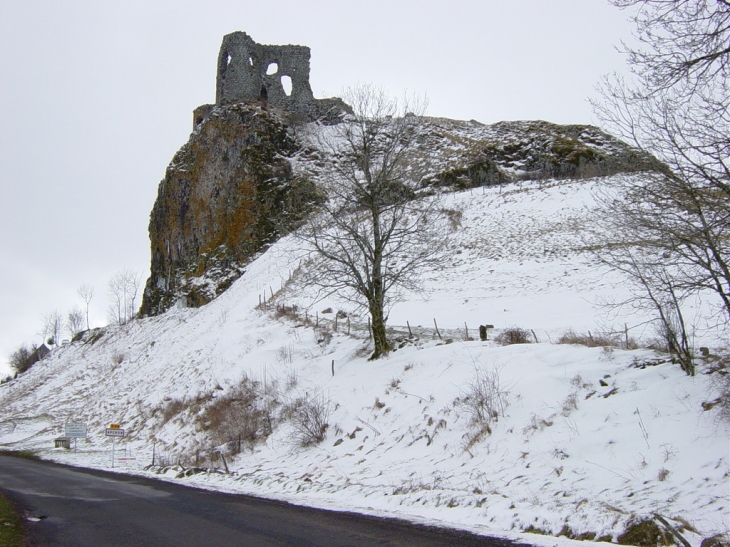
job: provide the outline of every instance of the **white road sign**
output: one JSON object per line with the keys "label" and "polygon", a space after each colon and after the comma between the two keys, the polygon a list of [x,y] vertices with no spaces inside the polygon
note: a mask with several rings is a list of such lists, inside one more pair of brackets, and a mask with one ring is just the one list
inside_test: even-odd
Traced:
{"label": "white road sign", "polygon": [[124,437],[125,435],[125,430],[123,429],[117,429],[107,428],[106,431],[106,436],[117,437]]}
{"label": "white road sign", "polygon": [[76,437],[87,438],[87,424],[80,422],[67,422],[65,425],[65,437]]}

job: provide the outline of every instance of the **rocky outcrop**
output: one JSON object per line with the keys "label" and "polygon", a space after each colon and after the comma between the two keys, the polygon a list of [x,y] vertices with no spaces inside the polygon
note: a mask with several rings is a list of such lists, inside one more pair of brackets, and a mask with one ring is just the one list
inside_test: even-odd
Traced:
{"label": "rocky outcrop", "polygon": [[424,184],[460,189],[527,180],[574,178],[589,178],[628,172],[663,170],[667,169],[656,158],[629,145],[593,126],[587,125],[560,125],[542,121],[513,121],[485,125],[473,120],[468,122],[431,117],[424,133],[424,147],[437,152],[434,172],[424,179]]}
{"label": "rocky outcrop", "polygon": [[149,228],[151,244],[151,275],[146,284],[140,314],[156,315],[176,304],[195,307],[205,304],[224,290],[243,273],[245,266],[253,256],[297,224],[320,198],[313,183],[293,175],[289,159],[299,149],[277,110],[264,108],[260,103],[240,103],[211,109],[192,134],[189,141],[175,155],[158,190],[158,195],[151,214]]}
{"label": "rocky outcrop", "polygon": [[[258,100],[229,105],[205,106],[205,112],[195,110],[199,120],[187,144],[176,154],[160,184],[149,227],[152,254],[151,273],[145,289],[141,311],[142,315],[157,315],[175,304],[196,307],[211,301],[241,275],[254,255],[302,222],[315,205],[325,198],[320,187],[323,165],[327,163],[331,148],[321,146],[328,129],[322,122],[303,124],[288,113]],[[662,169],[660,162],[592,126],[563,126],[540,121],[504,122],[490,125],[439,118],[424,118],[419,146],[423,189],[436,186],[455,190],[532,179],[563,178],[588,178],[619,173]]]}

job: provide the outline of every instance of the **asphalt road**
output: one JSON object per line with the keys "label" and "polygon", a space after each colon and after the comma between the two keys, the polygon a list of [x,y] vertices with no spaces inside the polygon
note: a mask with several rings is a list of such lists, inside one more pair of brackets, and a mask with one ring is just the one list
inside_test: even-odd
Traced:
{"label": "asphalt road", "polygon": [[513,547],[517,545],[504,540],[487,538],[456,531],[412,525],[403,521],[312,509],[246,496],[217,493],[155,480],[82,469],[0,455],[0,490],[25,511],[28,521],[30,546],[49,547],[237,547],[279,547],[283,546],[320,547],[401,547]]}

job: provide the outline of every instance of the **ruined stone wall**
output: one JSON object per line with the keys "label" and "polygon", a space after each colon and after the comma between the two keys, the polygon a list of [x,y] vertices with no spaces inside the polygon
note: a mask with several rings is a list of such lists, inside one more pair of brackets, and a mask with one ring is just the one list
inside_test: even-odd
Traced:
{"label": "ruined stone wall", "polygon": [[307,46],[289,45],[259,45],[247,34],[239,31],[224,36],[218,57],[215,105],[203,105],[194,111],[194,128],[198,126],[210,113],[215,106],[224,106],[249,101],[259,101],[298,116],[303,121],[321,120],[330,123],[337,122],[343,112],[351,112],[351,108],[338,98],[315,99],[309,82],[310,68],[310,50]]}
{"label": "ruined stone wall", "polygon": [[[224,37],[219,54],[218,65],[216,102],[219,106],[248,100],[261,99],[278,108],[291,111],[297,110],[315,100],[309,83],[310,65],[310,49],[305,46],[286,45],[282,46],[257,44],[244,32],[235,32]],[[282,82],[282,78],[290,78],[291,90],[288,94]]]}

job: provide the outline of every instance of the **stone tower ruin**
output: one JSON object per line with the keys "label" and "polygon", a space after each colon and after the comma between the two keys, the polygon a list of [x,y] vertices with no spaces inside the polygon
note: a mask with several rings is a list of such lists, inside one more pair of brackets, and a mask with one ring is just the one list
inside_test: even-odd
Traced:
{"label": "stone tower ruin", "polygon": [[216,104],[199,106],[194,113],[194,125],[198,125],[215,106],[223,106],[240,102],[256,100],[296,115],[305,121],[322,120],[328,122],[335,121],[343,113],[351,110],[340,98],[315,99],[309,83],[310,65],[310,48],[306,46],[292,45],[265,45],[257,43],[245,33],[238,31],[224,36],[218,57],[216,89]]}

